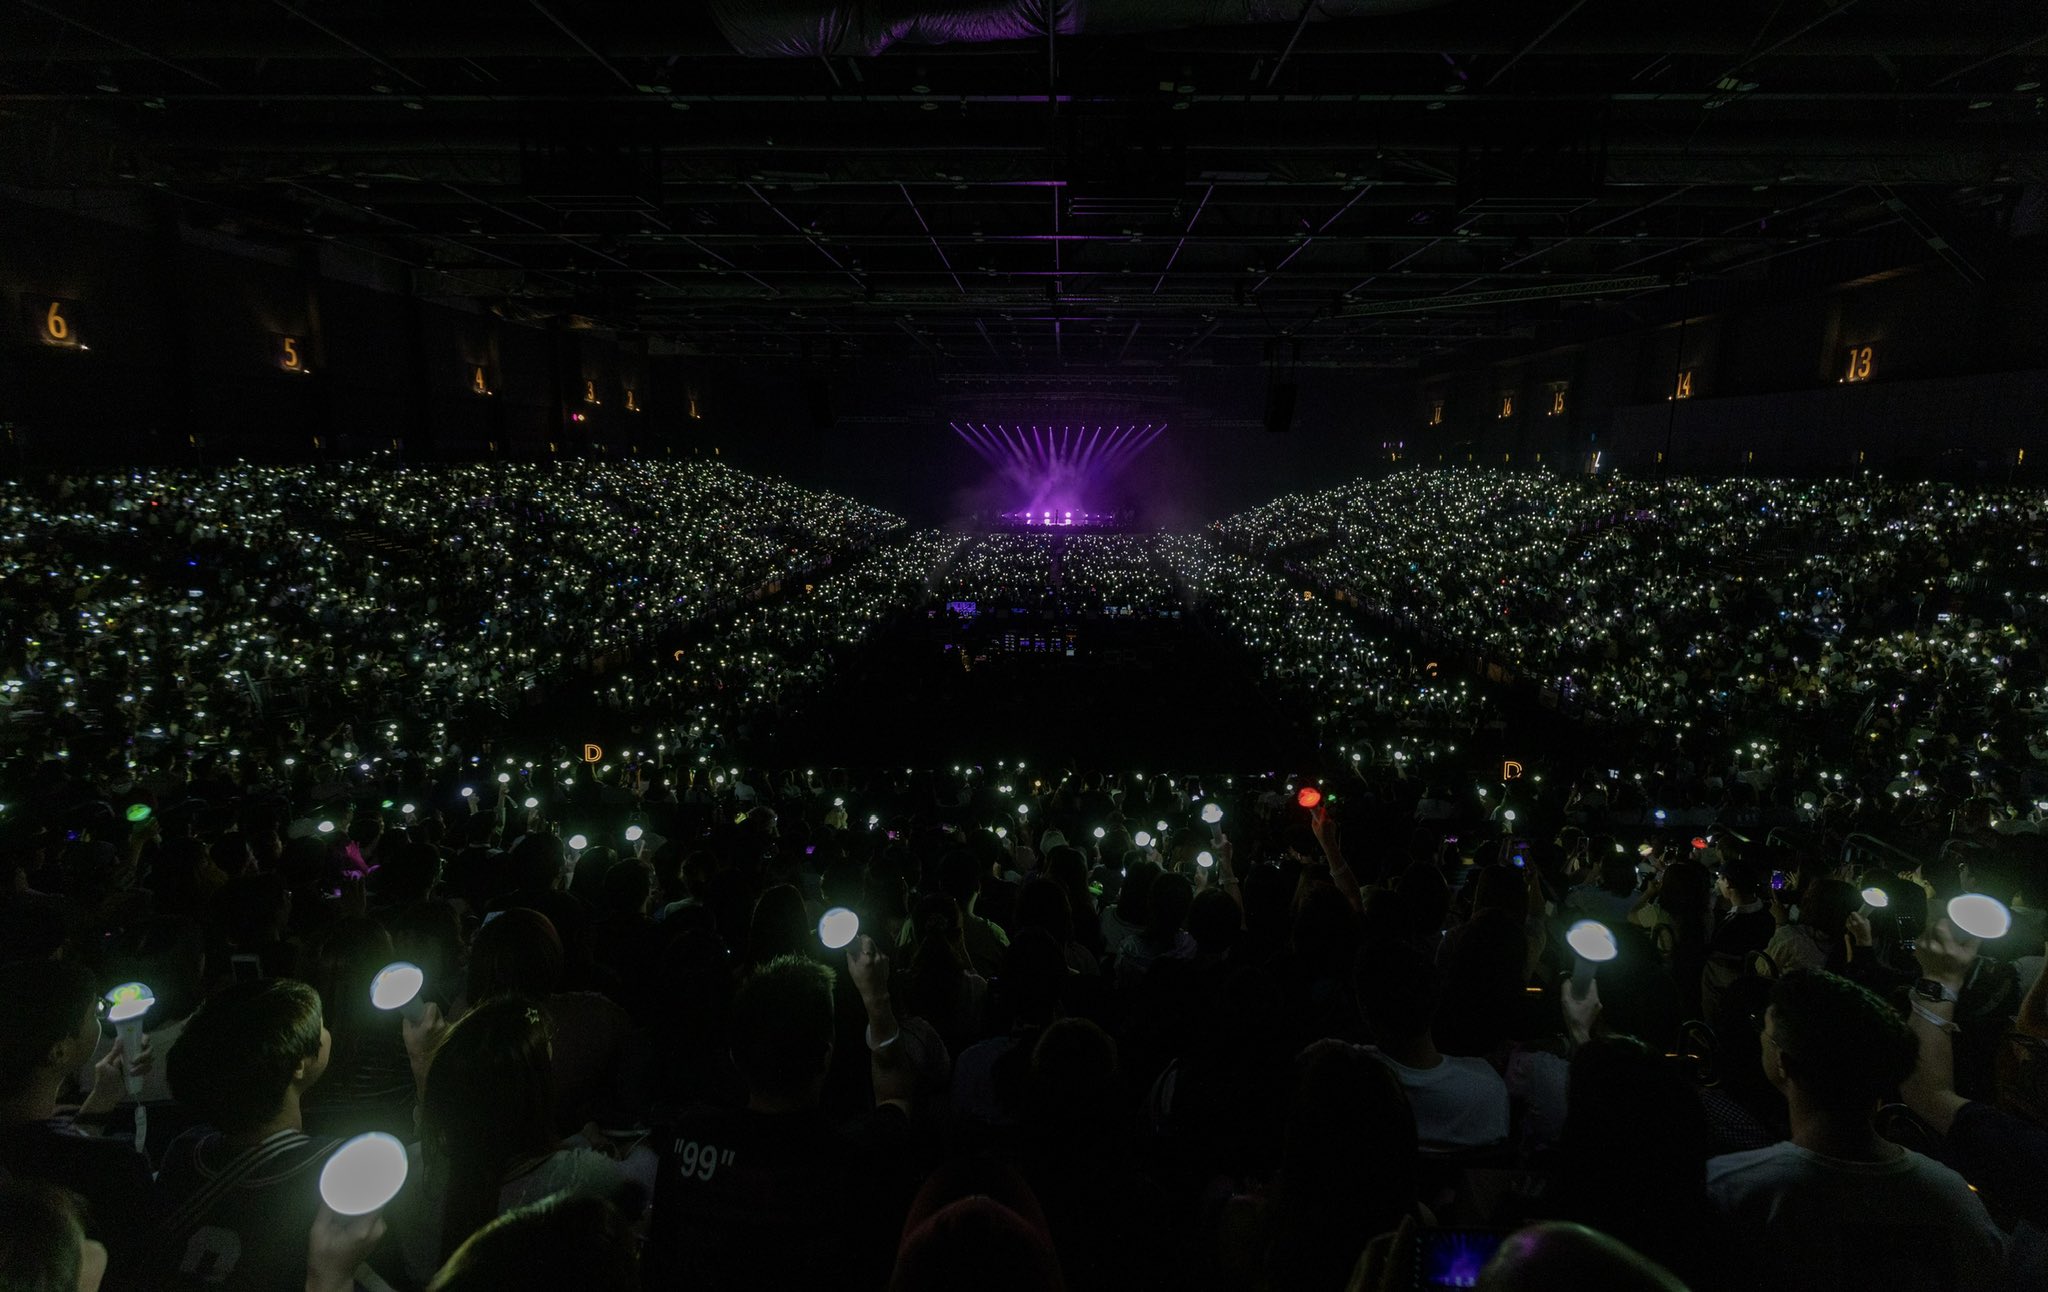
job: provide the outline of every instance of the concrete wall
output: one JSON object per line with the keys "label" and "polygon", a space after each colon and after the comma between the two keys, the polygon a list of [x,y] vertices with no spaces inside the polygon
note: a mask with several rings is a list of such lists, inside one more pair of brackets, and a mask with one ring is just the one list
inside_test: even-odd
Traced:
{"label": "concrete wall", "polygon": [[[2026,449],[2029,470],[2048,452],[2048,315],[2041,278],[2021,272],[1997,274],[1986,284],[1967,283],[1944,266],[1929,265],[1798,297],[1615,330],[1524,355],[1427,372],[1413,386],[1405,421],[1416,434],[1414,462],[1468,461],[1586,465],[1599,452],[1602,465],[1637,470],[1812,473],[1874,468],[1997,477],[2008,473]],[[1847,381],[1851,351],[1870,350],[1867,377]],[[1551,415],[1552,382],[1567,382],[1564,414]],[[1674,399],[1679,373],[1691,372],[1689,398]],[[1515,399],[1515,416],[1499,417],[1501,398]],[[1429,427],[1432,406],[1443,401],[1443,424]]]}
{"label": "concrete wall", "polygon": [[[75,211],[0,199],[0,424],[12,424],[17,459],[32,463],[290,458],[399,449],[407,458],[544,455],[599,447],[611,454],[687,452],[708,448],[711,424],[688,416],[689,395],[708,384],[703,364],[650,355],[644,339],[504,320],[469,300],[416,296],[409,266],[326,242],[268,246],[180,222],[175,204],[127,194],[80,200]],[[64,300],[71,345],[44,344],[43,321],[50,301]],[[485,368],[489,396],[472,390],[477,366]],[[289,368],[283,338],[292,337],[299,367]]]}

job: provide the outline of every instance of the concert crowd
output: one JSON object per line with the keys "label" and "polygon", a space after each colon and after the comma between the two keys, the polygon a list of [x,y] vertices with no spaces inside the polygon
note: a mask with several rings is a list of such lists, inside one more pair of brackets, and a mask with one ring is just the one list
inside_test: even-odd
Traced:
{"label": "concert crowd", "polygon": [[[2047,499],[2038,492],[1882,481],[1638,480],[1415,470],[1279,499],[1192,535],[925,531],[853,501],[712,463],[641,465],[160,469],[0,484],[0,1287],[43,1289],[848,1289],[1987,1288],[2048,1286],[2048,841]],[[960,602],[1082,617],[1184,618],[1245,656],[1273,710],[1302,715],[1318,745],[1293,766],[1198,765],[1180,748],[1110,767],[1073,731],[1050,761],[1007,732],[970,733],[980,757],[934,765],[807,765],[781,757],[791,726],[833,722],[834,681],[892,628]]]}

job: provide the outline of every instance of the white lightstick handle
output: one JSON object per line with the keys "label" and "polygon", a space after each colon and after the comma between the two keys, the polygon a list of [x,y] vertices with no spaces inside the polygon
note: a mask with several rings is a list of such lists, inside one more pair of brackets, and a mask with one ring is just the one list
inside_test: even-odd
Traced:
{"label": "white lightstick handle", "polygon": [[143,1087],[143,1077],[133,1069],[143,1038],[143,1018],[138,1015],[132,1018],[120,1020],[115,1025],[117,1034],[123,1053],[123,1064],[125,1087],[130,1097],[139,1096]]}

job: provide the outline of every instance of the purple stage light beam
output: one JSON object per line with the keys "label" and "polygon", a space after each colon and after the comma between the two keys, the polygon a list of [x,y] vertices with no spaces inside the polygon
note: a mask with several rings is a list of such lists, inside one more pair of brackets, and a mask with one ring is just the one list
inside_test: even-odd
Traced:
{"label": "purple stage light beam", "polygon": [[998,461],[977,441],[969,428],[963,427],[960,423],[954,422],[949,424],[954,433],[972,448],[980,457],[994,465],[999,465]]}
{"label": "purple stage light beam", "polygon": [[1084,517],[1101,512],[1097,499],[1117,476],[1130,468],[1168,428],[1162,423],[1091,425],[953,422],[951,428],[1016,490],[1025,510],[1041,518],[1048,511],[1061,519],[1069,513]]}

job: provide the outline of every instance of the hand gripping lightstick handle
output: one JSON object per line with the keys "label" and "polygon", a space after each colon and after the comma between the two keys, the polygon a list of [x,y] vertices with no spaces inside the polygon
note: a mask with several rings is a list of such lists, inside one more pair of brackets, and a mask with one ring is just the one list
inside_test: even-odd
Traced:
{"label": "hand gripping lightstick handle", "polygon": [[125,1087],[130,1097],[140,1095],[143,1077],[133,1069],[143,1041],[145,1016],[154,1003],[154,995],[147,986],[138,981],[119,985],[108,992],[105,999],[111,1005],[106,1016],[114,1025],[122,1053]]}
{"label": "hand gripping lightstick handle", "polygon": [[146,1151],[147,1121],[146,1109],[140,1099],[144,1077],[134,1069],[134,1065],[144,1040],[143,1018],[154,1003],[153,993],[142,983],[127,983],[112,989],[106,998],[112,1002],[108,1017],[114,1024],[123,1059],[124,1084],[127,1094],[136,1101],[134,1127],[134,1144],[138,1154]]}
{"label": "hand gripping lightstick handle", "polygon": [[144,1078],[132,1067],[144,1037],[143,1011],[138,1011],[130,1017],[119,1019],[116,1023],[116,1032],[123,1054],[124,1083],[127,1093],[132,1097],[139,1096],[143,1088]]}

